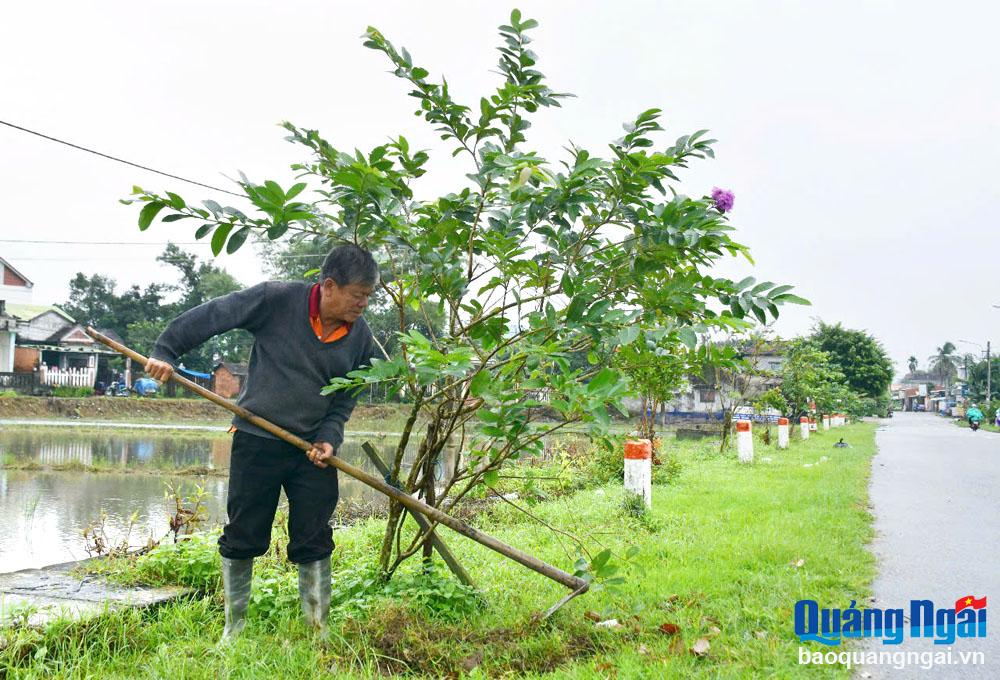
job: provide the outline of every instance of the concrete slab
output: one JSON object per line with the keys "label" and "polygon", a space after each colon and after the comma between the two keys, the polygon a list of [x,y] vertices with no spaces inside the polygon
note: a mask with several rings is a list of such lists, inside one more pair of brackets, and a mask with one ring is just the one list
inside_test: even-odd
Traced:
{"label": "concrete slab", "polygon": [[133,588],[116,585],[99,576],[79,576],[74,574],[76,569],[90,560],[84,560],[45,567],[0,574],[0,626],[16,619],[23,619],[28,625],[43,625],[59,618],[88,618],[110,610],[126,607],[145,607],[169,601],[190,593],[190,589],[179,587],[151,588],[141,587]]}

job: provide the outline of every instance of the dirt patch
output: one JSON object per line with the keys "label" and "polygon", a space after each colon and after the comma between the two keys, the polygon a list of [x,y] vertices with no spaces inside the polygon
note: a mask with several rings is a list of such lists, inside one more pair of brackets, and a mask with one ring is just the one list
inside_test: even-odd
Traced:
{"label": "dirt patch", "polygon": [[384,676],[404,675],[458,678],[481,666],[488,678],[508,674],[549,673],[567,662],[596,655],[621,640],[601,639],[606,637],[587,625],[550,625],[536,618],[513,627],[479,630],[472,629],[468,624],[443,622],[429,619],[401,605],[392,605],[364,620],[352,619],[346,622],[343,631],[344,640],[363,653],[354,660],[364,667],[375,667]]}

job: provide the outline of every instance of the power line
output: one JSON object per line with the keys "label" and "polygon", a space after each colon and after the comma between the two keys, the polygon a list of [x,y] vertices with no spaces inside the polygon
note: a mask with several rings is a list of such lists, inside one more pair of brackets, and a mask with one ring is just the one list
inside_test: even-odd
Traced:
{"label": "power line", "polygon": [[16,125],[6,121],[0,120],[0,124],[24,132],[89,153],[111,160],[177,180],[241,198],[246,198],[241,194],[162,171],[94,150],[32,130]]}
{"label": "power line", "polygon": [[46,244],[92,245],[131,245],[154,246],[163,246],[172,244],[177,245],[197,245],[204,242],[181,242],[177,241],[157,242],[95,241],[52,240],[12,239],[0,239],[0,243]]}

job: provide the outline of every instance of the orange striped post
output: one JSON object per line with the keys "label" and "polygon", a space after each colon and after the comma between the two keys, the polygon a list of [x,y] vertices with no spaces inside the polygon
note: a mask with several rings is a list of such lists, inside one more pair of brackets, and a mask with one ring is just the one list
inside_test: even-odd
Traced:
{"label": "orange striped post", "polygon": [[642,496],[647,507],[651,507],[651,476],[652,446],[650,440],[627,440],[625,444],[624,457],[624,487],[626,491]]}
{"label": "orange striped post", "polygon": [[751,426],[751,422],[740,420],[735,423],[737,438],[737,443],[738,455],[740,462],[747,463],[753,462],[753,443]]}
{"label": "orange striped post", "polygon": [[778,420],[778,438],[777,445],[778,449],[787,449],[789,445],[789,418],[780,417]]}
{"label": "orange striped post", "polygon": [[809,425],[809,418],[803,415],[800,419],[800,432],[802,440],[807,440],[809,437],[810,428]]}

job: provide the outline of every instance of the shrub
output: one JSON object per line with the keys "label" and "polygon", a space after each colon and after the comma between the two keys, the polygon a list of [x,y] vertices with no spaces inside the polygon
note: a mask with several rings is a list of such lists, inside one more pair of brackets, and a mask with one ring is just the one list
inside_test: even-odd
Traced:
{"label": "shrub", "polygon": [[94,395],[94,388],[90,387],[81,387],[57,386],[52,389],[52,396],[59,397],[74,398],[89,397]]}

